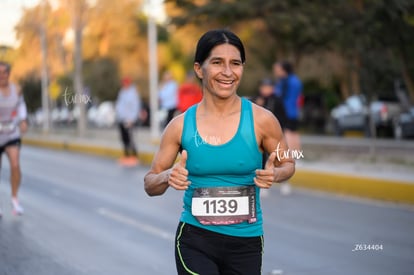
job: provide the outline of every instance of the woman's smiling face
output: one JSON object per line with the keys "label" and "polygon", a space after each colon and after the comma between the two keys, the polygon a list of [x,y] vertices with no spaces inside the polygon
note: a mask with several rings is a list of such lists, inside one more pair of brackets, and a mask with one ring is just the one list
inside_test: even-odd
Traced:
{"label": "woman's smiling face", "polygon": [[214,96],[224,99],[236,94],[238,86],[239,86],[243,72],[243,62],[242,62],[239,50],[234,46],[230,44],[222,44],[213,48],[208,58],[204,61],[202,65],[195,63],[194,68],[197,75],[202,81],[204,91]]}

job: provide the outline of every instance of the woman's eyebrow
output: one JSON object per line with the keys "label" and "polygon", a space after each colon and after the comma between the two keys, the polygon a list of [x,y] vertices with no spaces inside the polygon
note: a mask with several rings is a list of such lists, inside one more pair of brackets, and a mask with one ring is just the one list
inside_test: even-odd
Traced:
{"label": "woman's eyebrow", "polygon": [[218,60],[222,60],[225,58],[219,57],[211,57],[210,60],[214,60],[214,61]]}
{"label": "woman's eyebrow", "polygon": [[[217,57],[212,57],[211,56],[210,61],[220,61],[225,59],[224,57],[220,57],[216,56]],[[242,62],[241,59],[237,58],[234,58],[229,60],[232,62]]]}

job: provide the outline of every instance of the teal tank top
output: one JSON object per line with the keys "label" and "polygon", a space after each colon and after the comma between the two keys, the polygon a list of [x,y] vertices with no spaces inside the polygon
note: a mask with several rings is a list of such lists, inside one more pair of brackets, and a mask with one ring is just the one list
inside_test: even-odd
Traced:
{"label": "teal tank top", "polygon": [[238,129],[234,137],[226,143],[221,145],[212,145],[203,140],[198,132],[196,122],[196,116],[197,104],[188,109],[184,116],[184,123],[181,142],[182,149],[187,150],[188,156],[186,167],[189,172],[188,178],[191,183],[188,189],[185,191],[183,200],[184,204],[180,221],[208,230],[227,235],[241,237],[255,237],[263,235],[263,227],[262,212],[260,204],[260,188],[256,187],[256,209],[257,221],[254,223],[243,222],[238,224],[224,225],[202,225],[191,213],[192,196],[195,188],[228,187],[255,185],[253,180],[256,169],[261,169],[262,161],[262,154],[259,149],[255,136],[252,103],[246,99],[242,99],[241,113]]}

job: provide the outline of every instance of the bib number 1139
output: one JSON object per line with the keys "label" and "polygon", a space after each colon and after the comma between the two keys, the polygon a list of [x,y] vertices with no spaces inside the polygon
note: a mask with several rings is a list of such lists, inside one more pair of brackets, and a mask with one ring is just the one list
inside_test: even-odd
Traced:
{"label": "bib number 1139", "polygon": [[192,209],[193,215],[198,216],[222,216],[245,215],[249,214],[248,197],[233,197],[211,198],[193,198]]}
{"label": "bib number 1139", "polygon": [[223,214],[228,212],[229,213],[236,213],[238,207],[237,200],[233,199],[226,201],[228,200],[222,199],[218,200],[212,199],[214,200],[205,200],[202,205],[205,205],[207,215],[208,214],[212,213],[214,214],[218,213]]}

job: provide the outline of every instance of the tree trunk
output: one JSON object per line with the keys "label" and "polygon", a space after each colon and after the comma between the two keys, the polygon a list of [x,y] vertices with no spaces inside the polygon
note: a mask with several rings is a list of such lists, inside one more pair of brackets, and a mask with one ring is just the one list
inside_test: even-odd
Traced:
{"label": "tree trunk", "polygon": [[50,129],[50,108],[49,104],[48,75],[47,52],[47,45],[46,28],[44,21],[41,23],[40,30],[41,53],[42,59],[41,82],[42,98],[43,123],[43,132],[47,133]]}
{"label": "tree trunk", "polygon": [[98,47],[99,51],[99,55],[100,57],[104,57],[108,55],[109,51],[110,38],[108,37],[110,36],[108,32],[105,30],[103,35],[99,42],[99,46]]}
{"label": "tree trunk", "polygon": [[301,46],[300,48],[295,50],[293,54],[293,65],[295,70],[297,70],[299,67],[302,60],[303,55],[301,50]]}
{"label": "tree trunk", "polygon": [[82,69],[83,65],[82,54],[82,33],[83,29],[82,14],[82,8],[85,6],[80,3],[82,0],[73,3],[73,27],[75,36],[74,63],[74,80],[75,96],[79,99],[74,101],[79,110],[79,116],[77,122],[77,128],[79,136],[84,136],[86,129],[86,103],[82,100],[84,93],[83,84]]}
{"label": "tree trunk", "polygon": [[345,99],[349,97],[350,95],[349,81],[344,77],[343,76],[340,80],[340,90],[342,98],[343,99]]}
{"label": "tree trunk", "polygon": [[400,60],[401,67],[401,71],[405,84],[408,96],[409,96],[411,103],[414,103],[414,81],[411,75],[410,74],[409,67],[407,63],[408,58],[406,52],[404,48],[400,47],[398,56]]}
{"label": "tree trunk", "polygon": [[402,69],[401,67],[402,73],[406,87],[411,103],[413,103],[414,105],[414,82],[411,76],[407,65],[405,60],[402,60]]}
{"label": "tree trunk", "polygon": [[359,56],[355,55],[354,55],[351,60],[350,80],[351,92],[353,94],[359,94],[361,93],[360,78],[360,68],[361,66]]}

